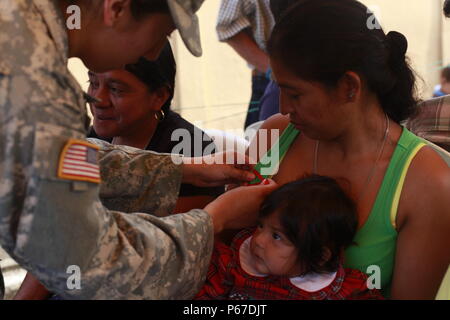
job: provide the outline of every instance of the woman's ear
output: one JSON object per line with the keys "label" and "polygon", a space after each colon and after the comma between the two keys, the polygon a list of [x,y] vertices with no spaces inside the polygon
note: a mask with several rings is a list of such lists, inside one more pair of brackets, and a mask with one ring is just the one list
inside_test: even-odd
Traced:
{"label": "woman's ear", "polygon": [[343,101],[349,102],[353,102],[360,98],[361,93],[362,83],[360,76],[356,73],[352,71],[347,71],[344,75],[339,81],[338,87],[340,92],[340,96],[342,97]]}
{"label": "woman's ear", "polygon": [[153,111],[159,111],[167,101],[169,98],[171,93],[167,87],[160,87],[151,93],[152,97],[151,102],[151,106],[150,106]]}
{"label": "woman's ear", "polygon": [[131,10],[131,0],[104,0],[103,5],[103,16],[104,24],[109,27],[112,27],[117,24],[119,20],[126,16],[130,16]]}

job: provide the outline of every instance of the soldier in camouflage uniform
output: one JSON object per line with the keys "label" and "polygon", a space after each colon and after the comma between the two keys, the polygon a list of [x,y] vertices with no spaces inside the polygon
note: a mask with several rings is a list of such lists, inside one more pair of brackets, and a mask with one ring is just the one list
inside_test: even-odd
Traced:
{"label": "soldier in camouflage uniform", "polygon": [[[87,174],[80,177],[64,171],[68,151],[77,143],[86,147],[88,154],[96,153],[99,147],[84,140],[87,130],[87,117],[83,92],[66,67],[68,57],[78,54],[92,70],[116,68],[147,52],[157,54],[165,41],[164,27],[159,21],[151,36],[135,30],[123,38],[142,37],[153,44],[144,50],[144,46],[128,47],[128,57],[112,54],[108,56],[94,45],[98,51],[74,53],[73,44],[79,35],[66,30],[62,11],[71,2],[94,5],[104,11],[109,39],[116,34],[115,23],[123,23],[123,15],[114,16],[113,6],[103,9],[102,0],[89,1],[27,0],[0,0],[0,244],[13,258],[34,275],[49,289],[67,299],[177,299],[190,298],[195,294],[205,277],[213,242],[213,234],[228,226],[240,227],[251,222],[263,197],[273,189],[274,185],[244,188],[224,195],[203,210],[197,209],[185,214],[162,218],[136,213],[127,214],[108,210],[99,202],[98,194],[105,199],[119,197],[138,203],[143,209],[158,210],[171,208],[175,202],[181,180],[199,185],[227,181],[235,175],[246,181],[254,178],[228,166],[210,166],[176,165],[170,155],[162,155],[130,148],[103,145],[98,155],[103,183],[99,184],[98,177],[88,179]],[[198,27],[194,13],[204,0],[167,0],[175,26],[179,28],[187,46],[196,55],[201,54],[198,35]],[[66,285],[70,275],[66,271],[71,264],[81,268],[81,289],[71,289]],[[129,9],[125,0],[113,0],[114,8]],[[84,36],[94,34],[94,30],[80,31]],[[149,26],[151,21],[144,19],[143,25]],[[239,218],[251,215],[244,222]],[[124,51],[118,43],[115,49]],[[100,13],[95,19],[103,21]]]}

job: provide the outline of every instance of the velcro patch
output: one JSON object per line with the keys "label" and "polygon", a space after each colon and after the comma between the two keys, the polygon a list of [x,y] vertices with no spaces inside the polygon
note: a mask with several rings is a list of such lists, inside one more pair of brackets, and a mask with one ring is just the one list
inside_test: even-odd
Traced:
{"label": "velcro patch", "polygon": [[100,174],[100,170],[97,159],[99,147],[82,140],[73,139],[69,139],[62,151],[60,156],[58,170],[58,177],[66,180],[85,181],[96,183],[101,183]]}

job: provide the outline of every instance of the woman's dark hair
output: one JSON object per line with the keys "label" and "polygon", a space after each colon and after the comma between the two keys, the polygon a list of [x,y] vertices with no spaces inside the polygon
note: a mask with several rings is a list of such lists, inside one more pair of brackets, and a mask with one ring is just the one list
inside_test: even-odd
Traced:
{"label": "woman's dark hair", "polygon": [[168,41],[157,60],[151,61],[141,57],[137,63],[126,65],[125,69],[134,75],[141,81],[146,84],[150,91],[154,91],[165,86],[169,89],[170,95],[168,99],[165,103],[162,108],[163,111],[169,111],[174,94],[175,86],[176,64],[172,50],[169,42]]}
{"label": "woman's dark hair", "polygon": [[[353,243],[358,224],[356,208],[353,202],[340,187],[334,179],[316,175],[312,175],[284,185],[269,195],[263,203],[260,212],[260,219],[275,213],[279,214],[281,227],[288,238],[299,251],[299,260],[304,274],[311,272],[320,273],[335,272],[340,264],[343,250]],[[325,262],[324,260],[327,250],[331,253]]]}
{"label": "woman's dark hair", "polygon": [[271,11],[274,17],[275,21],[278,21],[281,16],[282,16],[283,12],[287,10],[290,6],[297,2],[299,0],[270,0],[270,5]]}
{"label": "woman's dark hair", "polygon": [[408,44],[406,38],[398,32],[390,32],[386,35],[366,6],[355,0],[299,0],[289,8],[278,21],[269,40],[268,49],[270,56],[284,64],[294,71],[298,76],[308,81],[318,82],[333,89],[346,72],[351,71],[356,72],[362,79],[370,91],[376,94],[383,109],[394,121],[399,122],[406,119],[415,113],[417,104],[415,75],[405,56]]}

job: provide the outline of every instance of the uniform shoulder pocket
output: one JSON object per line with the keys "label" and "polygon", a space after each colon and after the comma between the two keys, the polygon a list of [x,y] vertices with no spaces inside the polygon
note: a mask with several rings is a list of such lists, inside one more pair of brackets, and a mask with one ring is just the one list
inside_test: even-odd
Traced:
{"label": "uniform shoulder pocket", "polygon": [[36,175],[42,178],[50,180],[81,181],[100,184],[100,175],[98,163],[98,147],[87,142],[84,138],[83,134],[72,130],[55,125],[38,123],[36,129],[33,150],[33,169]]}

